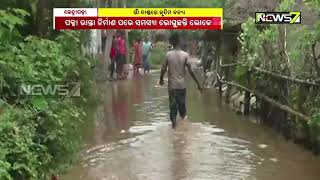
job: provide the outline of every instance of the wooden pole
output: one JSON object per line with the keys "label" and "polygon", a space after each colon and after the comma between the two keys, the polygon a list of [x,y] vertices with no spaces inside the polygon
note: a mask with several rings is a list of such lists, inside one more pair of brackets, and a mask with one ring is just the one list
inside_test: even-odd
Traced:
{"label": "wooden pole", "polygon": [[[221,69],[220,64],[222,64],[222,58],[221,54],[223,50],[222,49],[224,48],[220,48],[223,46],[223,32],[220,31],[219,34],[218,38],[217,53],[217,61],[219,61],[219,66],[216,70],[217,74],[222,74],[222,67]],[[219,91],[220,99],[222,96],[222,80],[221,82],[222,77],[219,76],[218,79],[218,83]]]}
{"label": "wooden pole", "polygon": [[300,118],[301,119],[306,121],[309,122],[311,121],[311,118],[301,113],[294,110],[290,107],[286,105],[284,105],[265,95],[256,91],[252,90],[249,89],[239,84],[234,82],[222,81],[224,83],[229,84],[233,86],[237,87],[250,92],[254,94],[260,98],[263,99],[268,102],[275,106],[276,106],[281,109],[287,112]]}
{"label": "wooden pole", "polygon": [[[250,95],[250,91],[246,90],[245,90],[244,105],[244,115],[249,115],[250,109],[250,98],[251,100]],[[250,85],[250,72],[247,72],[247,81],[249,87]]]}
{"label": "wooden pole", "polygon": [[[231,86],[229,85],[227,85],[227,87],[225,95],[225,101],[228,105],[229,101],[231,89]],[[229,81],[230,79],[230,68],[226,68],[225,72],[226,70],[226,80]]]}
{"label": "wooden pole", "polygon": [[320,74],[320,66],[318,64],[318,60],[320,60],[320,54],[317,58],[316,53],[316,49],[315,51],[316,47],[316,43],[318,42],[316,42],[312,44],[312,48],[311,51],[312,49],[312,54],[314,63],[315,69],[319,78]]}
{"label": "wooden pole", "polygon": [[264,70],[258,67],[254,67],[254,71],[255,70],[259,72],[267,74],[277,78],[283,79],[294,82],[303,84],[316,86],[320,86],[320,84],[314,81],[308,81],[304,80],[291,77],[278,74],[270,71]]}
{"label": "wooden pole", "polygon": [[222,62],[220,62],[220,67],[225,68],[231,67],[243,64],[242,62],[231,63],[227,64],[222,64]]}
{"label": "wooden pole", "polygon": [[[315,80],[311,81],[305,80],[304,79],[300,79],[292,77],[279,74],[269,71],[263,69],[258,67],[254,67],[253,70],[266,74],[267,74],[275,78],[283,79],[286,80],[297,83],[309,85],[314,86],[320,86],[319,82],[320,80],[320,79]],[[225,64],[222,64],[221,60],[219,66],[222,68],[226,68],[235,66],[244,64],[241,62]]]}

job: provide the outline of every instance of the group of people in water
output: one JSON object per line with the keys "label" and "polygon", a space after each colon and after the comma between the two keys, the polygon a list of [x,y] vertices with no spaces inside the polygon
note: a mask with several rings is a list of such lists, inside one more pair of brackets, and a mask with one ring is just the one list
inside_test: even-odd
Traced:
{"label": "group of people in water", "polygon": [[[172,123],[172,128],[176,128],[177,124],[177,120],[176,120],[178,113],[182,119],[186,119],[187,115],[186,106],[186,69],[187,69],[201,93],[202,88],[198,80],[192,70],[189,54],[180,47],[182,46],[180,37],[178,33],[173,33],[169,40],[170,47],[169,47],[165,57],[162,62],[161,74],[160,76],[159,85],[164,85],[164,76],[168,71],[168,84],[170,108],[170,119]],[[127,64],[126,59],[126,45],[123,31],[118,31],[116,36],[113,37],[110,53],[110,57],[111,61],[109,69],[110,71],[110,80],[114,80],[114,72],[117,72],[117,79],[123,79],[128,75],[128,71],[124,69],[124,65]],[[143,68],[145,74],[150,71],[149,57],[153,46],[148,37],[143,39],[139,37],[134,40],[131,48],[132,52],[132,62],[134,74],[140,74],[140,69]],[[201,42],[199,45],[199,53],[205,73],[209,70],[213,59],[215,58],[212,57],[214,50],[211,45],[205,42]]]}
{"label": "group of people in water", "polygon": [[110,80],[114,80],[114,73],[116,70],[117,75],[117,79],[123,79],[125,76],[123,69],[125,63],[126,51],[126,46],[124,37],[124,33],[123,33],[119,31],[116,36],[113,36],[112,43],[110,51],[110,58],[111,62],[109,66],[110,74]]}
{"label": "group of people in water", "polygon": [[148,37],[145,37],[144,41],[143,42],[141,38],[138,38],[134,41],[132,49],[133,51],[133,65],[134,73],[139,73],[140,68],[143,67],[144,71],[144,75],[147,71],[149,74],[150,69],[150,65],[149,60],[150,52],[152,48],[152,43],[150,42]]}
{"label": "group of people in water", "polygon": [[[128,75],[128,71],[123,67],[126,63],[126,44],[123,31],[119,31],[118,30],[117,35],[113,36],[113,38],[109,56],[110,56],[111,64],[110,62],[109,69],[110,73],[109,80],[124,79]],[[152,48],[152,43],[150,42],[148,37],[145,37],[143,42],[142,38],[138,37],[138,38],[134,40],[131,50],[132,50],[132,56],[133,54],[132,62],[134,73],[139,73],[141,68],[145,69],[144,70],[144,74],[150,71],[150,64],[149,62],[150,52]],[[114,77],[114,73],[116,73],[116,79]]]}

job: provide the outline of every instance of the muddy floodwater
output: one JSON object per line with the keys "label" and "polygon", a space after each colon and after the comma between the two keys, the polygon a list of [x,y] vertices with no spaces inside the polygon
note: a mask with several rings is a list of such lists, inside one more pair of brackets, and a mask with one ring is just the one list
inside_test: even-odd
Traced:
{"label": "muddy floodwater", "polygon": [[66,180],[194,180],[288,180],[320,180],[320,158],[290,141],[286,141],[281,135],[270,127],[257,124],[255,120],[236,114],[230,109],[220,103],[215,89],[206,90],[201,96],[192,81],[188,82],[187,99],[188,121],[179,121],[177,131],[172,131],[169,119],[169,107],[166,87],[160,87],[156,86],[159,74],[154,73],[146,76],[137,76],[132,79],[119,82],[109,82],[101,83],[98,91],[101,96],[101,103],[98,110],[97,119],[93,127],[85,134],[86,144],[81,154],[79,162],[62,178]]}

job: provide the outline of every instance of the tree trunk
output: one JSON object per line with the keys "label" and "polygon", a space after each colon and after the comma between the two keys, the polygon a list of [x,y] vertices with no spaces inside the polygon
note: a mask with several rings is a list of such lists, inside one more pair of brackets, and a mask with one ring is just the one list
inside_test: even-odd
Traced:
{"label": "tree trunk", "polygon": [[[107,68],[111,61],[109,56],[110,52],[113,39],[114,31],[112,30],[106,30],[105,48],[104,50],[105,54],[104,52],[104,59],[103,57],[104,63],[103,62],[104,66],[104,72],[108,72],[108,69]],[[113,0],[111,4],[108,3],[108,5],[110,5],[112,7],[116,6],[117,4],[116,0]]]}
{"label": "tree trunk", "polygon": [[47,16],[48,6],[49,5],[48,0],[39,0],[36,6],[37,11],[34,18],[33,29],[33,34],[38,36],[42,37],[47,34],[48,28],[47,20],[45,19],[48,15]]}
{"label": "tree trunk", "polygon": [[320,62],[320,54],[318,57],[316,54],[316,49],[315,51],[316,47],[316,43],[318,42],[315,42],[312,46],[312,54],[314,62],[314,66],[317,73],[317,77],[320,77],[320,67],[318,63],[319,60]]}
{"label": "tree trunk", "polygon": [[[125,30],[125,37],[126,51],[126,56],[125,60],[126,58],[126,63],[129,63],[130,58],[129,57],[129,43],[128,34],[128,30]],[[126,8],[126,0],[122,0],[122,7],[125,8]]]}

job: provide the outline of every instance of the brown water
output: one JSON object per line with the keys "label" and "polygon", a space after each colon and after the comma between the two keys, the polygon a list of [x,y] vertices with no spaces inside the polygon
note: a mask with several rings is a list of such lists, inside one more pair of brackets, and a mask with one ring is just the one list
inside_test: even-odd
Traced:
{"label": "brown water", "polygon": [[100,92],[102,103],[97,113],[98,120],[87,136],[88,141],[80,157],[80,162],[62,179],[69,180],[182,180],[194,179],[199,180],[203,179],[216,180],[301,180],[320,180],[320,158],[312,155],[312,153],[290,142],[285,141],[283,137],[269,127],[261,126],[246,117],[237,115],[229,109],[220,104],[215,90],[207,90],[201,96],[196,90],[193,82],[188,83],[188,114],[189,120],[185,122],[179,122],[177,130],[173,131],[169,122],[167,89],[155,86],[159,75],[157,73],[144,77],[136,77],[132,80],[102,84]]}

